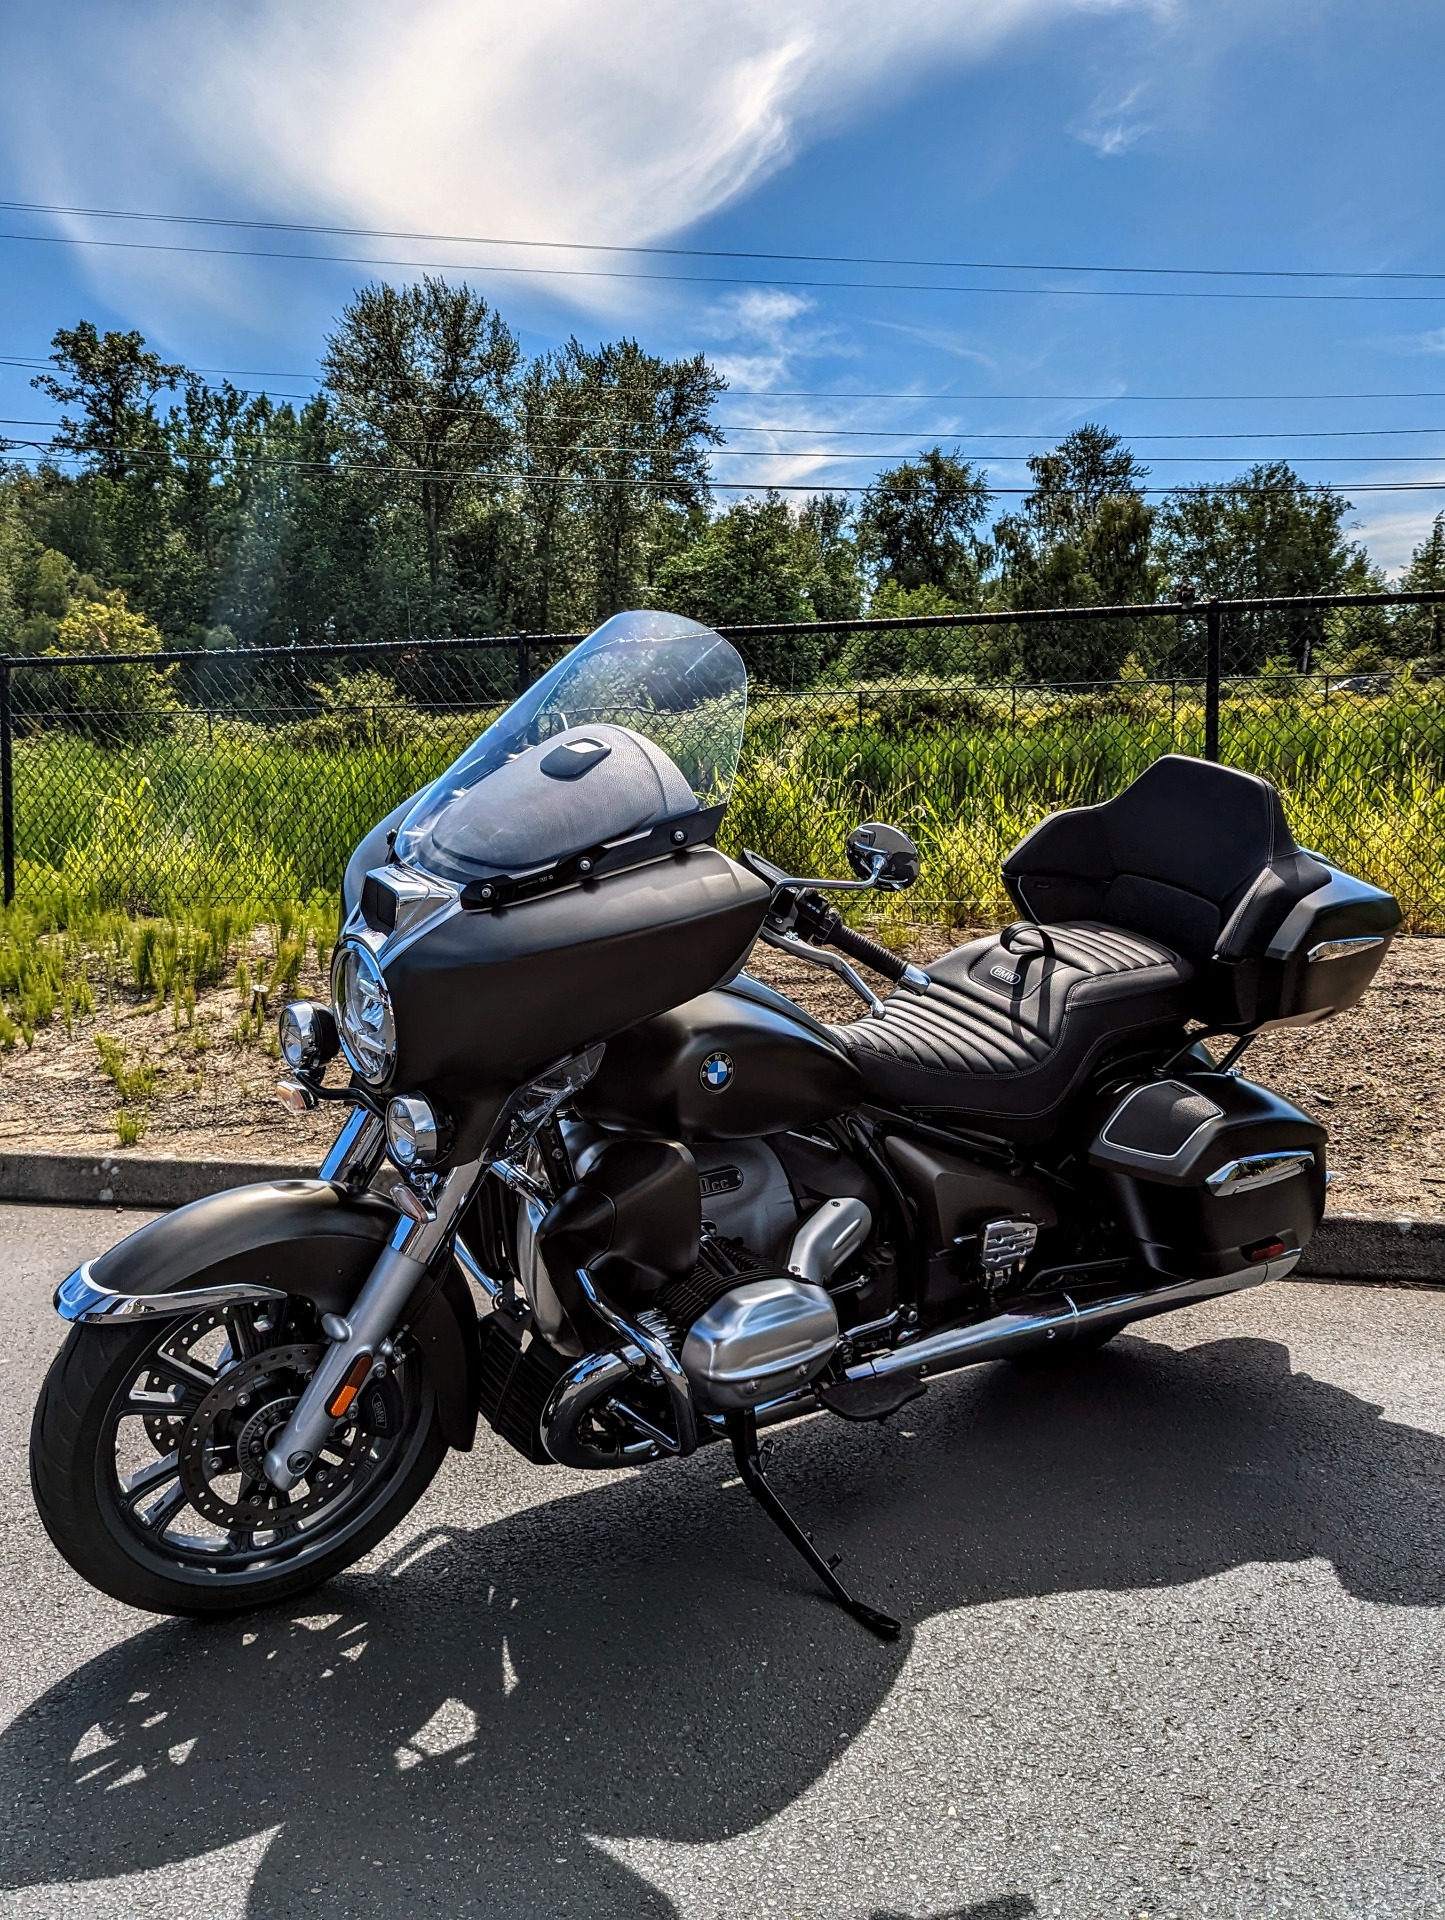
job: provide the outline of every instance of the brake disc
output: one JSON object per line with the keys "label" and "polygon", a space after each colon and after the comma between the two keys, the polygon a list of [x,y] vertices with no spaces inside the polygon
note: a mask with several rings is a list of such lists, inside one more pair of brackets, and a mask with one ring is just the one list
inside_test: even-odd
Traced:
{"label": "brake disc", "polygon": [[181,1481],[192,1508],[215,1525],[242,1532],[291,1527],[341,1496],[371,1452],[374,1423],[365,1417],[364,1403],[374,1395],[357,1396],[354,1415],[333,1429],[310,1470],[288,1497],[270,1484],[264,1475],[264,1455],[280,1436],[326,1349],[320,1343],[275,1346],[228,1370],[184,1423],[177,1448]]}

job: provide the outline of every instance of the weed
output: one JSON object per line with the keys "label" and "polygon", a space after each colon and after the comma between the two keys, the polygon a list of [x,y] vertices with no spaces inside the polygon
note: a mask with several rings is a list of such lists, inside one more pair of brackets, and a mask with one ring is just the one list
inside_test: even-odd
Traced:
{"label": "weed", "polygon": [[128,1105],[147,1100],[154,1094],[160,1070],[155,1063],[143,1060],[132,1061],[126,1051],[112,1036],[97,1033],[95,1040],[103,1071],[115,1087],[122,1101]]}
{"label": "weed", "polygon": [[144,1106],[134,1108],[121,1106],[112,1118],[119,1146],[134,1146],[144,1137],[149,1125],[149,1110]]}

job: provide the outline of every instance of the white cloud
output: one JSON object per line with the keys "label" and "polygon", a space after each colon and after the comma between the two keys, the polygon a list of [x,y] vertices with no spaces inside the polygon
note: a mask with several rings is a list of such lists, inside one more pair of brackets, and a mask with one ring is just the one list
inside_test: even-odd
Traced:
{"label": "white cloud", "polygon": [[[245,8],[196,7],[191,0],[137,0],[123,9],[96,9],[83,32],[45,39],[38,24],[26,30],[25,83],[10,123],[12,174],[94,203],[205,207],[221,197],[286,217],[441,231],[637,243],[675,233],[756,185],[808,140],[940,63],[976,63],[1008,35],[1071,12],[1147,8],[1152,0],[1020,0],[772,0],[768,7],[672,0],[424,0],[259,0]],[[91,255],[95,272],[175,277],[178,257]],[[566,297],[608,304],[607,283],[572,281]]]}
{"label": "white cloud", "polygon": [[1099,97],[1086,115],[1070,128],[1074,136],[1104,158],[1114,157],[1124,152],[1152,129],[1152,122],[1137,110],[1148,89],[1143,82],[1134,85],[1121,94],[1115,92]]}

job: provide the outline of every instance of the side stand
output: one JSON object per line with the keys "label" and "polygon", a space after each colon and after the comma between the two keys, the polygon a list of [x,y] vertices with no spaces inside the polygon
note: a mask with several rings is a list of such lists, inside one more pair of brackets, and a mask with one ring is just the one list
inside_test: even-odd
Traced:
{"label": "side stand", "polygon": [[746,1489],[817,1575],[840,1606],[881,1639],[894,1640],[901,1634],[901,1622],[853,1597],[835,1574],[841,1555],[825,1559],[814,1546],[812,1539],[793,1517],[767,1479],[759,1448],[756,1420],[751,1409],[728,1415],[727,1429],[738,1469]]}

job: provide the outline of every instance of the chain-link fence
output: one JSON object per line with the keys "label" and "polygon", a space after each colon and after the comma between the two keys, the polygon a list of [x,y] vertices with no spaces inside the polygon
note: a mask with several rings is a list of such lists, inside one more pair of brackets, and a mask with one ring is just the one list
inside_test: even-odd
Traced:
{"label": "chain-link fence", "polygon": [[[1416,929],[1445,931],[1445,678],[1440,676],[1443,593],[1226,601],[726,629],[748,662],[752,683],[746,742],[723,842],[758,847],[796,872],[837,869],[845,831],[860,817],[891,817],[914,833],[924,854],[924,878],[905,906],[911,917],[970,920],[1002,910],[999,864],[1011,845],[1049,810],[1107,798],[1164,751],[1206,755],[1265,774],[1280,786],[1298,839],[1396,892]],[[547,635],[177,654],[62,656],[0,660],[0,792],[5,899],[181,910],[190,902],[300,900],[335,888],[351,848],[374,822],[433,778],[579,635]],[[1351,666],[1351,657],[1415,661],[1389,670]]]}

